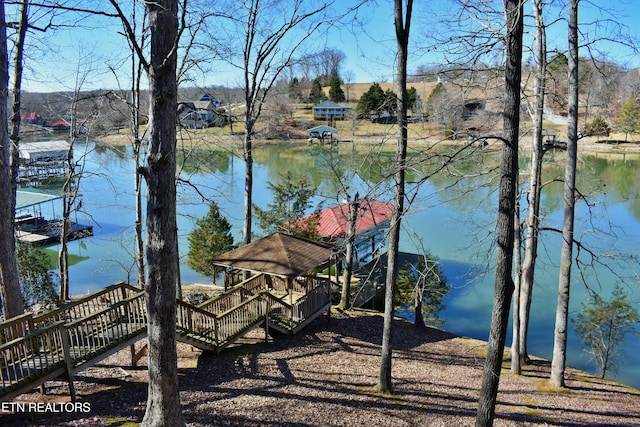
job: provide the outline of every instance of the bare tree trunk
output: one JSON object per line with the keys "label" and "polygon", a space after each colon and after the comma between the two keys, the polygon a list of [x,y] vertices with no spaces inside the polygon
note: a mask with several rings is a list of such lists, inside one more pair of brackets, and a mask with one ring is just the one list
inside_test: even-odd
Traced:
{"label": "bare tree trunk", "polygon": [[350,304],[351,281],[353,269],[354,245],[356,230],[356,224],[359,207],[358,194],[349,205],[348,222],[349,226],[346,247],[345,268],[341,292],[341,296],[338,308],[343,310],[348,308]]}
{"label": "bare tree trunk", "polygon": [[564,192],[563,237],[560,266],[557,305],[554,336],[554,346],[550,379],[552,384],[559,387],[564,386],[564,374],[565,370],[570,286],[572,262],[575,207],[575,189],[577,150],[578,92],[578,0],[571,0],[569,4],[569,34],[568,83],[569,92],[568,101],[567,147]]}
{"label": "bare tree trunk", "polygon": [[149,18],[150,42],[149,82],[150,110],[149,128],[150,138],[145,167],[142,171],[147,183],[147,207],[146,216],[147,240],[146,249],[147,271],[145,291],[148,316],[148,366],[149,381],[147,407],[141,426],[181,426],[185,425],[181,410],[177,371],[176,330],[176,259],[178,255],[176,251],[176,134],[177,112],[177,88],[176,71],[177,65],[178,5],[176,0],[161,0],[146,3]]}
{"label": "bare tree trunk", "polygon": [[244,204],[243,241],[245,245],[251,242],[252,228],[252,210],[253,168],[252,141],[252,136],[251,134],[253,130],[252,119],[248,118],[246,120],[246,126],[244,144],[245,177]]}
{"label": "bare tree trunk", "polygon": [[[24,304],[21,295],[15,253],[14,219],[15,215],[14,204],[11,197],[2,197],[0,203],[0,268],[3,314],[6,319],[24,313]],[[0,195],[10,195],[13,191],[11,176],[11,144],[8,126],[9,115],[8,110],[8,68],[4,2],[0,6],[0,31],[2,35],[2,41],[0,45],[0,171]]]}
{"label": "bare tree trunk", "polygon": [[521,375],[520,345],[518,337],[521,326],[520,321],[518,308],[521,303],[521,291],[522,273],[521,268],[522,264],[522,253],[521,249],[522,241],[522,228],[520,222],[520,204],[519,200],[520,194],[518,190],[516,190],[514,217],[514,260],[513,262],[515,271],[514,274],[514,289],[512,317],[513,321],[512,334],[511,359],[511,372],[517,375]]}
{"label": "bare tree trunk", "polygon": [[398,111],[398,136],[396,156],[394,163],[394,207],[391,219],[388,246],[388,259],[386,281],[383,335],[379,378],[377,387],[381,392],[389,393],[393,392],[392,381],[392,328],[398,267],[397,263],[398,255],[401,220],[404,210],[406,157],[407,145],[407,64],[409,35],[413,0],[406,0],[406,10],[403,14],[403,0],[394,0],[394,14],[398,56],[397,74],[398,86],[398,97],[397,101]]}
{"label": "bare tree trunk", "polygon": [[414,302],[415,312],[414,325],[416,328],[423,329],[426,327],[423,316],[423,303],[424,291],[421,287],[419,281],[415,291]]}
{"label": "bare tree trunk", "polygon": [[20,19],[13,63],[14,69],[13,94],[13,108],[11,116],[12,127],[11,134],[11,179],[12,193],[11,195],[12,209],[15,215],[17,187],[18,187],[19,161],[19,152],[21,121],[21,106],[22,90],[21,88],[24,64],[24,47],[28,26],[28,5],[27,1],[22,1],[20,11],[21,15]]}
{"label": "bare tree trunk", "polygon": [[[70,228],[70,220],[71,208],[74,202],[76,192],[73,187],[73,181],[75,177],[73,158],[73,139],[67,155],[66,162],[67,162],[68,174],[65,179],[62,189],[62,217],[60,229],[60,248],[58,254],[58,264],[60,280],[60,302],[63,303],[70,299],[69,280],[68,240]],[[75,115],[75,108],[72,108],[72,115]],[[76,123],[72,120],[72,129]],[[75,105],[76,95],[74,95],[74,100],[73,104]]]}
{"label": "bare tree trunk", "polygon": [[496,229],[497,236],[496,275],[491,325],[487,353],[476,421],[476,426],[491,426],[493,422],[510,309],[511,299],[514,288],[512,273],[514,234],[514,217],[516,190],[518,179],[518,147],[521,69],[523,26],[523,8],[521,0],[504,0],[507,32],[506,37],[505,93],[504,98],[504,143],[502,152],[501,175],[499,190],[498,212]]}
{"label": "bare tree trunk", "polygon": [[[135,193],[135,257],[137,268],[137,273],[136,286],[144,289],[145,277],[145,256],[143,230],[143,205],[142,184],[143,178],[140,173],[142,140],[140,133],[140,100],[141,90],[140,86],[142,74],[142,65],[135,52],[132,52],[131,59],[131,65],[132,81],[131,92],[132,96],[131,103],[131,127],[133,139],[133,150],[135,165],[134,185]],[[136,34],[137,25],[136,12],[136,5],[132,4],[133,19],[133,33]],[[140,44],[144,45],[144,33]]]}
{"label": "bare tree trunk", "polygon": [[537,0],[533,2],[534,14],[536,21],[536,56],[535,89],[535,109],[533,113],[534,131],[532,146],[531,163],[529,182],[529,209],[526,224],[525,251],[522,269],[520,303],[516,306],[519,313],[519,330],[517,335],[514,334],[514,340],[518,339],[519,353],[511,355],[518,358],[521,365],[528,361],[527,338],[533,287],[539,235],[541,182],[543,152],[542,139],[544,104],[544,95],[546,83],[546,30],[542,14],[544,1]]}

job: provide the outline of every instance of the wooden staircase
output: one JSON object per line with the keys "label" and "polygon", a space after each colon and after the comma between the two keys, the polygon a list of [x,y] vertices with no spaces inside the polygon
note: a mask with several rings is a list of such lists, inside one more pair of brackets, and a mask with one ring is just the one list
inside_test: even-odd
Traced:
{"label": "wooden staircase", "polygon": [[[71,396],[75,400],[73,380],[75,374],[143,338],[147,332],[147,320],[145,292],[124,283],[118,283],[40,315],[25,314],[0,323],[0,401],[9,400],[52,379],[66,376],[69,381]],[[295,334],[331,306],[329,281],[314,281],[307,292],[293,300],[293,289],[288,290],[289,302],[285,302],[286,297],[278,297],[282,290],[267,287],[264,275],[256,275],[237,285],[226,292],[197,306],[177,300],[176,336],[178,340],[204,350],[218,353],[253,329],[262,325],[289,334]]]}

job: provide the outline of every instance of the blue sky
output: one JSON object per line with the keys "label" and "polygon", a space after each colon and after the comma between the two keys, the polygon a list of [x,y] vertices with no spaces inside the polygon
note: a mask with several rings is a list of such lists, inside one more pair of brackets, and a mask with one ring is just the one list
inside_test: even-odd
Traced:
{"label": "blue sky", "polygon": [[[117,79],[126,88],[129,65],[125,59],[128,51],[123,36],[116,33],[121,30],[119,23],[105,18],[86,20],[81,28],[75,27],[44,34],[45,41],[31,38],[30,56],[26,63],[27,70],[23,83],[25,91],[45,91],[72,90],[76,84],[77,77],[82,76],[82,89],[117,88]],[[329,33],[313,39],[316,49],[324,46],[341,50],[347,55],[341,71],[352,76],[352,82],[373,82],[392,81],[395,67],[395,41],[392,0],[378,0],[364,5],[359,11],[357,17],[352,17],[340,27],[333,27]],[[411,30],[410,73],[420,65],[434,65],[443,62],[442,50],[436,47],[424,48],[431,43],[429,36],[447,36],[446,31],[438,22],[456,15],[451,11],[456,2],[452,0],[439,0],[426,2],[416,2]],[[640,11],[635,0],[581,0],[580,21],[588,24],[580,28],[587,37],[594,38],[598,34],[614,34],[609,21],[619,21],[630,36],[638,37],[637,24],[640,20]],[[223,63],[214,64],[215,71],[197,77],[195,83],[201,85],[239,86],[240,82],[239,72]],[[635,67],[640,66],[639,57],[632,50],[611,42],[599,42],[600,50],[623,64]],[[559,21],[549,31],[549,45],[563,50],[566,45],[566,22]],[[549,10],[548,21],[566,16],[566,9]],[[49,49],[43,50],[35,48],[41,43],[48,45]],[[524,6],[527,13],[531,14],[531,4]]]}

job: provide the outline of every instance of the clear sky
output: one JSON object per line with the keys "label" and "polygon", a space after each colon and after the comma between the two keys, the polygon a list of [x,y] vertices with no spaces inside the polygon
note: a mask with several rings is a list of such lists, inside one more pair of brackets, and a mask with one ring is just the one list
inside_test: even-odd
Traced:
{"label": "clear sky", "polygon": [[[82,25],[42,34],[35,32],[29,39],[23,88],[28,91],[43,92],[74,89],[80,76],[83,89],[116,88],[118,79],[123,87],[127,87],[129,64],[126,59],[128,52],[118,21],[102,17],[83,20]],[[326,35],[314,39],[316,50],[326,47],[340,50],[347,55],[340,72],[351,77],[351,82],[373,82],[392,81],[395,67],[395,41],[392,0],[378,0],[368,2],[339,26],[333,26]],[[447,37],[447,29],[439,22],[455,17],[455,0],[438,0],[426,2],[416,2],[411,29],[410,72],[415,71],[419,65],[436,65],[445,61],[442,46],[433,45],[433,38]],[[581,0],[579,14],[584,36],[593,39],[601,33],[619,41],[623,38],[614,33],[620,30],[611,26],[612,20],[621,23],[623,33],[635,38],[640,35],[637,30],[640,17],[640,0]],[[221,61],[213,66],[213,71],[197,77],[193,85],[240,86],[240,73]],[[600,51],[594,50],[596,55],[605,54],[624,65],[635,67],[640,66],[639,56],[621,44],[601,41],[598,45]],[[548,46],[566,49],[566,22],[560,21],[550,26]],[[547,14],[547,23],[565,17],[566,10],[555,6]],[[63,15],[57,18],[70,23],[71,15]],[[527,3],[524,8],[531,15],[531,5]],[[7,6],[7,15],[11,16],[11,6]],[[499,13],[491,18],[502,19]],[[339,0],[338,4],[344,6],[346,2]],[[495,1],[499,8],[503,2]]]}

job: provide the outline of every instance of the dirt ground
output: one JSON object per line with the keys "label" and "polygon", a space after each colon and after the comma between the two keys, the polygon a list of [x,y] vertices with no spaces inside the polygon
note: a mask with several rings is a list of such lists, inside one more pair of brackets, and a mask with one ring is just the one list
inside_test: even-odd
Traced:
{"label": "dirt ground", "polygon": [[[228,349],[217,356],[180,344],[179,376],[183,414],[188,426],[469,426],[474,425],[486,343],[453,335],[437,329],[418,330],[403,320],[396,320],[393,344],[393,395],[385,395],[375,391],[379,371],[382,318],[379,313],[359,312],[335,313],[317,319],[297,336],[278,336],[264,343],[264,331],[257,328],[241,346]],[[547,361],[535,360],[520,377],[510,374],[508,358],[501,376],[494,426],[640,426],[640,391],[574,370],[567,370],[565,389],[553,388],[548,381],[550,367]],[[51,406],[49,412],[0,415],[0,426],[135,426],[141,421],[145,410],[147,390],[146,358],[142,358],[138,367],[130,367],[130,350],[125,350],[78,374],[75,384],[82,410],[71,412],[50,412],[59,408]],[[13,402],[69,403],[68,387],[65,381],[47,382],[47,395],[42,395],[35,391],[21,396]]]}

